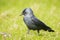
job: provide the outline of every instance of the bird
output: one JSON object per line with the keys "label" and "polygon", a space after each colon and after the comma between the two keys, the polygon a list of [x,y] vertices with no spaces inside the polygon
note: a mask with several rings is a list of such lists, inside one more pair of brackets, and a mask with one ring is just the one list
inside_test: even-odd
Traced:
{"label": "bird", "polygon": [[54,32],[54,30],[51,30],[53,29],[48,26],[43,22],[37,18],[36,17],[33,13],[33,10],[30,8],[25,8],[20,15],[21,17],[23,14],[23,20],[26,25],[28,29],[27,33],[29,34],[30,30],[37,30],[38,35],[39,35],[39,31],[42,30],[50,32]]}

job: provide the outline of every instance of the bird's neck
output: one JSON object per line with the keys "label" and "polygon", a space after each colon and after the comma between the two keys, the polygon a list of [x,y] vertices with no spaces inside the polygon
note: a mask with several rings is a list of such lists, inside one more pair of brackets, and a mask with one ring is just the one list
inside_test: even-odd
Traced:
{"label": "bird's neck", "polygon": [[23,17],[33,17],[35,15],[31,14],[27,14]]}

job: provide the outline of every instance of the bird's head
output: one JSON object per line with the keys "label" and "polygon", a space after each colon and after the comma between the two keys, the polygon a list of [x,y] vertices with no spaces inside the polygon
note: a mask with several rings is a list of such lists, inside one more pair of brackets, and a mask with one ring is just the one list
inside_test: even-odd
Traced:
{"label": "bird's head", "polygon": [[24,15],[24,16],[28,14],[30,15],[33,15],[33,12],[31,8],[26,8],[21,12],[23,13],[19,16]]}

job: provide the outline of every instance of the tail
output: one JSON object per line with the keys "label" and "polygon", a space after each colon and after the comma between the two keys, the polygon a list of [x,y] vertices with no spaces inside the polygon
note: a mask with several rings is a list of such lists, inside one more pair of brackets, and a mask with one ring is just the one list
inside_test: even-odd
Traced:
{"label": "tail", "polygon": [[50,29],[47,30],[50,32],[54,32],[54,30]]}
{"label": "tail", "polygon": [[45,26],[44,30],[47,31],[48,29],[48,32],[53,32],[55,31],[50,28],[51,27]]}

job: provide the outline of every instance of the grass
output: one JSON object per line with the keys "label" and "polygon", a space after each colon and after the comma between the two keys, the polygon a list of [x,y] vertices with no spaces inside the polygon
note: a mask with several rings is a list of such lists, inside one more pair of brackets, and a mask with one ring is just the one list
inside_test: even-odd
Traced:
{"label": "grass", "polygon": [[[0,0],[0,40],[60,40],[60,0],[29,0],[31,1],[27,0]],[[53,34],[52,32],[50,33],[46,31],[41,30],[40,32],[40,36],[38,36],[36,31],[31,30],[30,33],[31,34],[26,34],[27,30],[27,28],[24,22],[23,21],[23,16],[19,16],[23,10],[24,9],[26,8],[32,8],[33,11],[35,16],[42,21],[47,25],[51,27],[51,28],[55,30],[55,31]]]}

